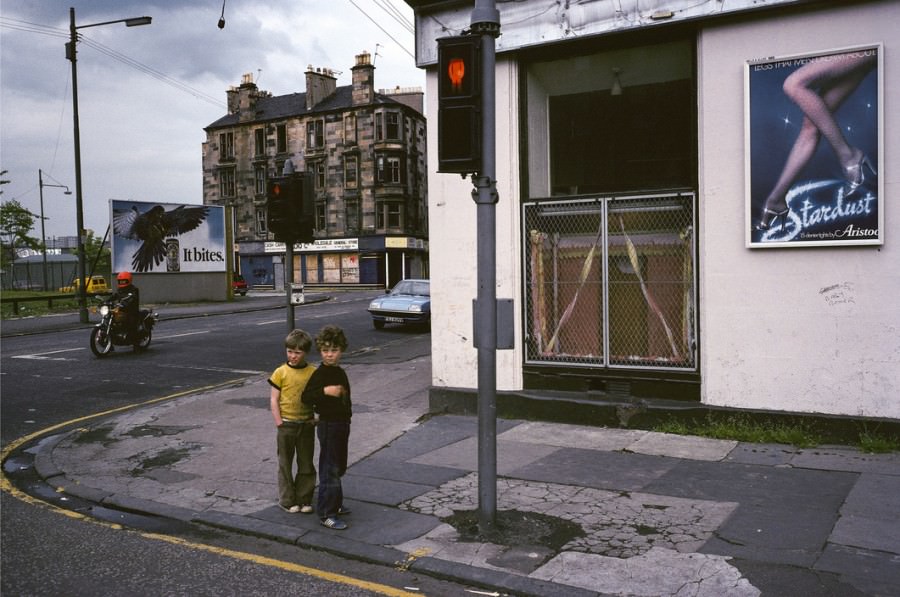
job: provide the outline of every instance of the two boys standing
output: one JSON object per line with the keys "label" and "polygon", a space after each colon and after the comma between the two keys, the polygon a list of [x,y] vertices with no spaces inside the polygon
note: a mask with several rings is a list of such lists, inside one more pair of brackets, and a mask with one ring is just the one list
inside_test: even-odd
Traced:
{"label": "two boys standing", "polygon": [[[314,339],[322,359],[319,368],[308,364],[306,358],[313,341],[304,330],[293,330],[284,341],[288,361],[276,369],[270,377],[270,407],[277,431],[279,505],[288,512],[311,513],[316,471],[312,461],[314,449],[313,429],[318,437],[320,447],[319,464],[319,487],[316,510],[322,525],[335,530],[344,530],[349,526],[339,517],[351,513],[344,507],[341,479],[347,468],[349,435],[352,410],[349,379],[338,363],[348,344],[343,330],[337,326],[327,324]],[[297,474],[293,474],[293,462],[296,458]]]}

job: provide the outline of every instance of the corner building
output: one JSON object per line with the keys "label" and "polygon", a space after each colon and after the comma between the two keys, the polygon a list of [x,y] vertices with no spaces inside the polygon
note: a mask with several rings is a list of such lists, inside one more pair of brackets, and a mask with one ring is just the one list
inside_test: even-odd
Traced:
{"label": "corner building", "polygon": [[275,96],[258,88],[250,75],[244,75],[241,85],[227,91],[228,114],[204,128],[208,140],[203,144],[204,204],[230,206],[236,253],[235,270],[243,275],[251,287],[283,288],[285,244],[274,242],[266,227],[266,180],[281,175],[288,159],[295,170],[312,176],[315,199],[315,243],[294,246],[293,283],[312,285],[371,285],[388,288],[404,277],[428,277],[428,222],[426,198],[426,124],[423,112],[423,94],[419,87],[374,91],[374,66],[368,53],[361,53],[352,68],[352,85],[337,87],[334,71],[309,67],[305,74],[306,92]]}
{"label": "corner building", "polygon": [[[502,412],[529,401],[553,420],[576,419],[587,405],[640,405],[642,400],[677,400],[679,408],[701,407],[898,420],[900,411],[900,187],[895,166],[900,152],[900,40],[894,31],[900,19],[900,2],[882,0],[849,2],[780,0],[605,2],[520,1],[495,3],[500,16],[500,36],[496,38],[497,298],[513,300],[514,349],[497,351],[497,407]],[[475,406],[478,352],[471,341],[472,301],[477,296],[476,212],[469,179],[433,171],[429,172],[433,371],[432,408]],[[470,28],[473,2],[406,0],[416,13],[417,64],[425,70],[430,155],[437,152],[437,38],[461,34]],[[819,94],[850,146],[842,153],[821,129],[813,130],[795,100],[802,92]],[[806,63],[842,66],[798,81],[787,76]],[[788,188],[766,198],[790,163],[804,162]],[[807,140],[802,156],[791,151]]]}

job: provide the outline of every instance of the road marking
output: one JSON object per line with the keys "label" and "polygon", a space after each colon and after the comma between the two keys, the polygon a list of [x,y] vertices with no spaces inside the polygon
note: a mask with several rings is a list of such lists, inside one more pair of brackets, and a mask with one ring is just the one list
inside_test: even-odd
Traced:
{"label": "road marking", "polygon": [[244,370],[227,368],[178,365],[163,364],[158,366],[161,368],[174,368],[196,370],[221,372],[243,374],[259,375],[267,373],[266,371]]}
{"label": "road marking", "polygon": [[[307,320],[315,320],[331,318],[353,312],[349,310],[334,313],[317,315],[301,318]],[[256,323],[257,326],[268,325],[278,323],[285,323],[286,319],[282,318],[280,319],[261,322]]]}
{"label": "road marking", "polygon": [[53,360],[60,361],[71,360],[61,357],[51,357],[46,355],[52,355],[64,352],[68,352],[85,350],[85,348],[77,348],[63,349],[59,350],[23,355],[19,355],[10,357],[16,359],[45,360]]}
{"label": "road marking", "polygon": [[[145,538],[164,542],[287,571],[303,574],[331,582],[347,585],[367,590],[390,597],[419,597],[422,593],[415,593],[368,581],[257,555],[189,541],[180,538],[129,529],[119,524],[91,518],[80,512],[71,511],[23,492],[11,484],[4,469],[0,469],[0,489],[23,502],[36,506],[43,506],[58,514],[110,528],[134,533]],[[31,440],[78,423],[120,412],[126,411],[196,393],[204,392],[243,381],[239,379],[184,391],[166,396],[81,417],[53,425],[42,430],[29,434],[9,443],[0,450],[0,461],[5,461],[17,449]]]}
{"label": "road marking", "polygon": [[178,334],[163,336],[157,336],[156,339],[166,339],[182,337],[194,335],[206,334],[211,332],[208,330],[201,330],[203,331],[185,332],[187,333]]}

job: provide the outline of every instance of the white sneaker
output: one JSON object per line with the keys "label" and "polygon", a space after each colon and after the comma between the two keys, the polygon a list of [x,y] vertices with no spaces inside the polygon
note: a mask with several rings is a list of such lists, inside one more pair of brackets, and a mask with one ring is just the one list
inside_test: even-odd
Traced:
{"label": "white sneaker", "polygon": [[311,505],[307,504],[305,505],[304,505],[299,508],[299,512],[306,514],[311,513],[312,513],[314,509]]}
{"label": "white sneaker", "polygon": [[296,505],[295,505],[288,507],[281,505],[279,506],[285,511],[289,513],[297,513],[301,512],[301,510],[300,506]]}

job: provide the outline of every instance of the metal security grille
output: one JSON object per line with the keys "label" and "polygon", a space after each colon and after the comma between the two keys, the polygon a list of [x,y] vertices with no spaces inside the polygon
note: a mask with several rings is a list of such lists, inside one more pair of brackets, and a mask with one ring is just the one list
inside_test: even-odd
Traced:
{"label": "metal security grille", "polygon": [[526,363],[690,370],[696,369],[694,227],[695,197],[693,192],[526,203],[523,214],[526,282]]}

